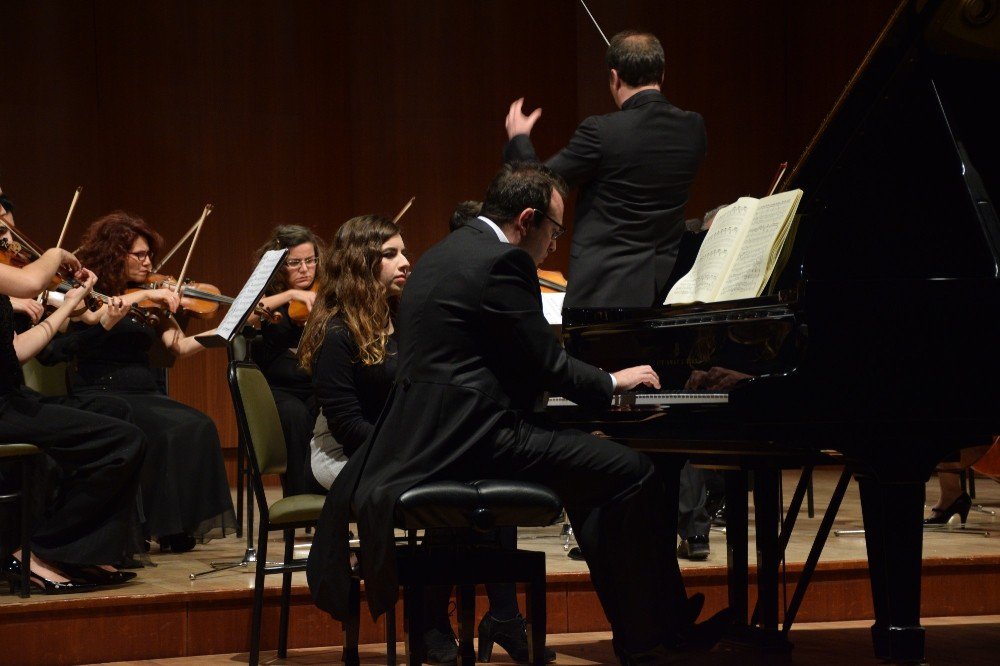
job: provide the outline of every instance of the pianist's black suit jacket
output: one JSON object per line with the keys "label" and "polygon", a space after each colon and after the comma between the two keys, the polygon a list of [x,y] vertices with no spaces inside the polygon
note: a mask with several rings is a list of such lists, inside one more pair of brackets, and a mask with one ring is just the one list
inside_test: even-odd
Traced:
{"label": "pianist's black suit jacket", "polygon": [[[671,105],[658,90],[647,90],[637,93],[623,103],[621,111],[585,119],[565,148],[545,163],[572,186],[580,188],[576,204],[565,307],[648,307],[653,305],[672,271],[684,225],[684,209],[688,201],[690,188],[707,149],[703,117]],[[517,135],[504,148],[504,161],[538,159],[527,135]]]}
{"label": "pianist's black suit jacket", "polygon": [[[345,618],[349,580],[347,531],[351,504],[356,506],[368,602],[375,617],[393,606],[397,592],[392,516],[397,497],[410,488],[427,480],[489,478],[493,446],[527,436],[518,427],[527,418],[541,390],[549,390],[587,404],[608,404],[613,389],[608,373],[570,357],[557,342],[543,316],[535,266],[527,252],[500,241],[495,232],[480,220],[472,220],[423,254],[404,290],[397,321],[399,352],[396,383],[371,440],[354,454],[331,488],[309,557],[308,580],[316,604],[339,619]],[[533,436],[545,436],[540,428],[532,428]]]}

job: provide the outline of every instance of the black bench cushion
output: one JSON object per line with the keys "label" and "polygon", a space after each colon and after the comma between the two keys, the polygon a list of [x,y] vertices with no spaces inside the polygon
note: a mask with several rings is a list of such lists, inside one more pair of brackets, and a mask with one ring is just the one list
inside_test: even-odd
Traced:
{"label": "black bench cushion", "polygon": [[546,526],[558,521],[562,511],[561,500],[550,488],[534,483],[509,480],[479,480],[470,482],[444,481],[422,484],[403,493],[397,501],[395,513],[396,526],[401,529],[464,528],[487,530],[497,527],[520,526]]}

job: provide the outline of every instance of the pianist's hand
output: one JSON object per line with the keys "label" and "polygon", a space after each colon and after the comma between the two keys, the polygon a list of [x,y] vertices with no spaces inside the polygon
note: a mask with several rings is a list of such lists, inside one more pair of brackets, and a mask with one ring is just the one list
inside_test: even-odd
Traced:
{"label": "pianist's hand", "polygon": [[653,387],[659,390],[660,386],[660,381],[658,376],[649,365],[644,365],[624,369],[617,372],[613,373],[616,381],[616,392],[621,392],[633,389],[641,385]]}
{"label": "pianist's hand", "polygon": [[727,391],[731,389],[739,382],[753,377],[747,374],[721,367],[712,367],[707,371],[693,370],[684,386],[685,390]]}

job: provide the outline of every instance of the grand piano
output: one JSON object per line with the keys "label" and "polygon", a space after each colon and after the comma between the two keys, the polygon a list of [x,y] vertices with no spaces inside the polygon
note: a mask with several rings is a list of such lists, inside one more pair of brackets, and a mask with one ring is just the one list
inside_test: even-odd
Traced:
{"label": "grand piano", "polygon": [[[995,0],[910,0],[902,1],[780,188],[804,190],[789,260],[762,297],[743,301],[641,309],[568,309],[563,312],[563,342],[574,356],[608,369],[650,363],[660,375],[664,391],[625,397],[603,414],[550,404],[549,412],[557,421],[595,430],[657,457],[687,456],[740,470],[728,475],[730,602],[745,628],[780,637],[788,634],[778,630],[777,564],[786,534],[778,534],[780,502],[776,486],[781,466],[842,462],[859,483],[875,613],[872,633],[876,657],[901,662],[922,662],[925,642],[919,611],[925,484],[936,464],[965,447],[987,443],[1000,429],[1000,225],[994,203],[1000,198],[1000,113],[984,99],[1000,89],[1000,7]],[[751,620],[747,597],[747,470],[752,470],[757,536],[759,601]],[[724,368],[740,381],[720,391],[694,394],[684,389],[693,371]]]}

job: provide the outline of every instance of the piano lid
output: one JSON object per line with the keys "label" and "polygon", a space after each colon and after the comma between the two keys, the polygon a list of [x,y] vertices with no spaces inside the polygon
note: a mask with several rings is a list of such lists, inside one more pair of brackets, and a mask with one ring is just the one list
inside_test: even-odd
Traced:
{"label": "piano lid", "polygon": [[805,194],[798,210],[802,217],[790,261],[776,283],[779,290],[815,280],[844,282],[998,278],[1000,274],[1000,229],[994,204],[1000,196],[1000,155],[991,149],[1000,142],[997,117],[982,100],[1000,84],[1000,14],[995,4],[960,0],[908,0],[902,1],[779,189],[802,188]]}

